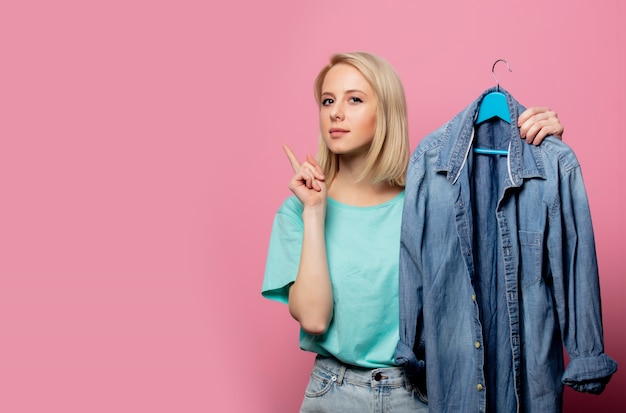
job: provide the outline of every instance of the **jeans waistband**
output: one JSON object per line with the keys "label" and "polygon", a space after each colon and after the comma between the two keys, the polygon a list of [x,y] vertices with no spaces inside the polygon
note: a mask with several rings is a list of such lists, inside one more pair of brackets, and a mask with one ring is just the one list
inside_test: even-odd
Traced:
{"label": "jeans waistband", "polygon": [[402,367],[387,367],[370,369],[346,364],[333,357],[325,357],[317,355],[315,362],[314,370],[318,368],[325,370],[336,377],[336,383],[340,385],[345,381],[355,385],[400,387],[404,387],[411,392],[413,388]]}

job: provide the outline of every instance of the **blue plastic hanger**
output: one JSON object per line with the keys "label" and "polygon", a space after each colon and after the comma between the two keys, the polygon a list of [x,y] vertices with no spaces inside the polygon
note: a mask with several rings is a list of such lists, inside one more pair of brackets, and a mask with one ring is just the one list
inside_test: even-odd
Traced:
{"label": "blue plastic hanger", "polygon": [[[512,71],[508,63],[503,59],[499,59],[492,65],[492,75],[496,81],[497,91],[487,94],[483,99],[479,108],[478,115],[474,124],[478,124],[493,118],[496,117],[509,123],[511,122],[511,118],[506,97],[503,93],[499,92],[499,82],[495,74],[495,67],[497,63],[501,61],[505,62],[510,73]],[[475,153],[485,154],[508,155],[508,151],[485,148],[474,148]]]}

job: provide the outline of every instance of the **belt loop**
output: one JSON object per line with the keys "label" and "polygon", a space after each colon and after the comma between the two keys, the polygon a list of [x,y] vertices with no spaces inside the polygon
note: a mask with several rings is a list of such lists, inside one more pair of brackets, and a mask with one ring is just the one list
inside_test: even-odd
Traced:
{"label": "belt loop", "polygon": [[340,367],[339,370],[337,377],[336,384],[340,386],[341,386],[346,372],[347,367],[345,363],[339,362]]}

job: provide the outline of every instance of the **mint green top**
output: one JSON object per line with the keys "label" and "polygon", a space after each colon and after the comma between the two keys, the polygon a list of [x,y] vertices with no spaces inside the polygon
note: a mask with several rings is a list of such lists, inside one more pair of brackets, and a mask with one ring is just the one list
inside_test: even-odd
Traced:
{"label": "mint green top", "polygon": [[[367,368],[394,366],[394,353],[399,337],[398,271],[399,267],[400,233],[404,196],[404,192],[380,205],[365,207],[350,206],[328,198],[326,212],[326,243],[330,275],[334,298],[334,314],[328,329],[323,335],[310,335],[300,330],[300,348],[326,356],[331,355],[346,363]],[[284,303],[288,302],[288,289],[296,278],[300,259],[303,233],[302,204],[295,196],[290,196],[280,207],[275,217],[271,234],[262,291],[264,297]]]}

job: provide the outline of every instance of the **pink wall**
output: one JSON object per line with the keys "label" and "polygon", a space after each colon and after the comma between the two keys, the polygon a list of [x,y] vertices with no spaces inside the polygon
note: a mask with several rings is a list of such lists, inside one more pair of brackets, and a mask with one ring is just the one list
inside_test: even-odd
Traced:
{"label": "pink wall", "polygon": [[[566,127],[565,140],[574,148],[582,164],[594,220],[600,264],[607,352],[626,367],[626,351],[623,325],[624,301],[624,159],[626,152],[622,120],[626,109],[625,6],[621,0],[598,2],[562,0],[496,1],[314,1],[99,0],[5,1],[0,5],[0,314],[0,412],[296,412],[313,357],[298,350],[297,327],[283,306],[262,299],[259,292],[272,216],[287,192],[290,169],[280,145],[288,142],[301,156],[316,149],[317,122],[311,80],[332,52],[362,49],[381,54],[398,68],[408,95],[413,146],[492,85],[491,64],[500,57],[508,60],[514,72],[496,68],[502,85],[527,106],[545,104],[555,108]],[[620,371],[601,397],[566,392],[566,412],[609,411],[626,403],[626,376]]]}

